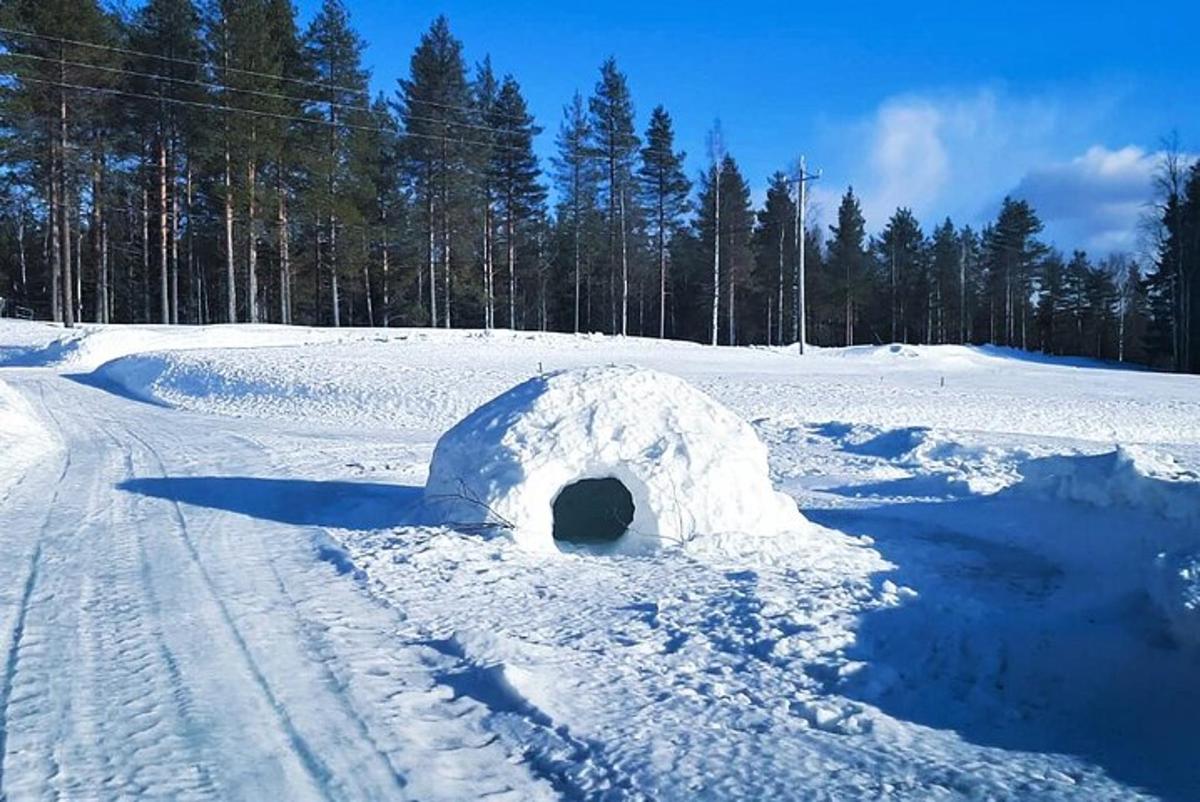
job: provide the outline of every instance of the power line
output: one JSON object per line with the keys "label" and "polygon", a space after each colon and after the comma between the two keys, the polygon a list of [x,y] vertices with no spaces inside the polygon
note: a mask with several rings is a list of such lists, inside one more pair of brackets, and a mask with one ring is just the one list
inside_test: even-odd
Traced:
{"label": "power line", "polygon": [[92,64],[26,53],[9,51],[5,53],[0,53],[0,57],[21,58],[62,65],[142,78],[196,86],[206,88],[271,98],[315,103],[371,113],[371,107],[305,97],[300,97],[252,89],[229,86],[228,84],[143,72],[126,68]]}
{"label": "power line", "polygon": [[[0,26],[0,33],[39,39],[58,43],[90,48],[105,51],[145,57],[172,63],[186,64],[206,68],[216,66],[207,62],[172,56],[165,56],[144,51],[65,38]],[[369,97],[369,90],[343,86],[305,79],[301,79],[222,65],[221,70],[256,77],[277,79],[293,83]]]}
{"label": "power line", "polygon": [[[334,128],[339,128],[391,135],[400,138],[412,138],[442,143],[447,141],[468,146],[515,152],[522,152],[524,148],[451,136],[441,136],[359,124],[334,122],[320,118],[297,116],[246,108],[241,108],[180,98],[156,96],[109,87],[99,87],[25,76],[12,70],[0,70],[0,75],[23,81],[73,90],[128,97],[162,103],[167,103],[232,114],[242,114]],[[581,157],[604,162],[607,157],[596,153],[584,153]],[[448,127],[480,127],[463,124],[450,123]],[[506,133],[499,129],[484,129]],[[660,151],[638,151],[656,153]]]}
{"label": "power line", "polygon": [[[60,64],[79,68],[96,70],[114,74],[178,83],[272,99],[288,100],[347,109],[370,114],[376,113],[371,107],[343,103],[316,98],[300,97],[265,91],[229,86],[228,84],[167,76],[155,73],[147,73],[131,69],[92,64],[32,54],[15,52],[0,53],[0,57],[23,58],[54,64]],[[474,123],[449,121],[406,114],[406,119],[433,124],[442,124],[494,133],[511,135],[518,132]]]}
{"label": "power line", "polygon": [[[7,28],[0,26],[0,33],[40,39],[53,42],[154,59],[164,62],[216,69],[239,74],[282,81],[299,85],[363,96],[369,98],[370,94],[369,90],[310,80],[221,65],[173,56],[167,56],[150,52],[52,36],[33,32]],[[426,100],[416,100],[417,103],[463,112],[474,113],[478,109]],[[516,120],[523,119],[518,115],[495,112],[500,116]],[[313,98],[313,102],[330,102]]]}
{"label": "power line", "polygon": [[169,103],[234,114],[243,114],[287,121],[299,122],[327,127],[340,128],[441,142],[454,142],[458,144],[518,152],[523,148],[465,139],[460,137],[431,135],[348,123],[339,123],[317,118],[295,116],[253,109],[248,109],[176,98],[161,97],[107,87],[98,87],[22,76],[11,71],[0,71],[1,75],[24,81],[67,89],[128,97],[163,103]]}

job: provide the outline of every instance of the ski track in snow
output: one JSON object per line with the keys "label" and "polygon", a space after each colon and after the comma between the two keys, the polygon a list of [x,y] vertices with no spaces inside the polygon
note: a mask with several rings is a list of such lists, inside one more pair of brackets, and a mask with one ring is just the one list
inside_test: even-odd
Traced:
{"label": "ski track in snow", "polygon": [[[1200,645],[1183,640],[1197,613],[1161,574],[1160,554],[1200,554],[1200,381],[1094,365],[1035,361],[996,349],[890,347],[820,351],[801,360],[779,349],[713,349],[636,340],[499,333],[89,327],[67,335],[52,326],[1,323],[0,372],[0,445],[15,455],[0,471],[0,655],[0,795],[6,798],[353,799],[729,799],[1200,799],[1195,722],[1200,719]],[[773,478],[823,530],[769,540],[717,538],[638,557],[527,554],[503,536],[478,537],[420,525],[419,490],[436,436],[477,404],[540,370],[612,362],[638,363],[684,376],[752,422],[770,450]]]}

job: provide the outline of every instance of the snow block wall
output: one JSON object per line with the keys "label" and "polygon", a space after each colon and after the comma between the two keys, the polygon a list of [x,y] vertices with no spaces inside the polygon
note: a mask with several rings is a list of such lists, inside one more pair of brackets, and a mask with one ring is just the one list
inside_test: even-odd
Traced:
{"label": "snow block wall", "polygon": [[[555,550],[556,506],[561,494],[584,480],[615,479],[627,489],[633,504],[631,519],[619,538],[607,545],[614,551],[637,552],[689,541],[693,536],[738,533],[771,534],[807,526],[791,497],[775,491],[769,477],[766,448],[747,423],[680,378],[650,370],[621,366],[564,370],[529,380],[481,406],[446,433],[435,447],[425,492],[425,504],[439,523],[461,527],[495,527],[509,531],[517,542],[534,550]],[[601,525],[609,510],[598,508],[592,517]]]}

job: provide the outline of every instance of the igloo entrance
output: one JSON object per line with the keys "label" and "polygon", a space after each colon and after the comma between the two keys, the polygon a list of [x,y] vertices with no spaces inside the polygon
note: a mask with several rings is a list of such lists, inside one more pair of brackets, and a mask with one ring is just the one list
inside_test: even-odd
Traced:
{"label": "igloo entrance", "polygon": [[632,495],[627,487],[614,477],[579,480],[564,487],[552,502],[553,522],[553,537],[557,542],[584,545],[601,545],[615,542],[625,534],[634,518],[635,507]]}

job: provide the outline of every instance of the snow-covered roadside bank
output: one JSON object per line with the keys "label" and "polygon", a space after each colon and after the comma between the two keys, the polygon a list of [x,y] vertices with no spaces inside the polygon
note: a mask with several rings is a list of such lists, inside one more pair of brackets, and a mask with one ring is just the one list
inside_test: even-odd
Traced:
{"label": "snow-covered roadside bank", "polygon": [[[216,346],[202,329],[165,347],[156,333],[118,327],[108,332],[127,354],[78,379],[118,391],[125,399],[34,370],[60,414],[74,409],[77,445],[110,430],[117,453],[73,521],[113,505],[117,519],[175,532],[178,509],[267,682],[304,743],[341,778],[361,745],[355,715],[406,781],[428,780],[423,739],[404,736],[414,719],[390,696],[400,675],[421,688],[420,731],[436,731],[467,712],[457,745],[478,777],[503,778],[514,795],[547,787],[568,798],[1188,799],[1200,783],[1195,757],[1198,658],[1165,610],[1187,593],[1157,596],[1158,552],[1200,540],[1191,510],[1200,445],[1200,394],[1194,379],[1024,359],[979,349],[899,347],[818,352],[803,359],[769,349],[713,349],[643,340],[470,332],[341,332],[328,342],[260,340],[249,326],[235,350]],[[543,370],[609,362],[637,363],[681,375],[750,420],[769,448],[772,476],[819,526],[805,537],[734,541],[633,557],[530,553],[505,540],[428,527],[412,512],[436,437],[478,403]],[[312,652],[349,691],[342,700],[301,692],[321,685],[295,656]],[[183,754],[220,773],[247,762],[220,743]],[[286,743],[286,732],[260,723],[263,743]],[[369,755],[364,783],[389,779]],[[404,665],[377,673],[387,654],[402,655]],[[133,461],[121,469],[119,444],[128,437]],[[65,359],[56,369],[76,375],[87,366]],[[197,660],[195,642],[166,638]],[[153,576],[169,576],[166,559],[151,564]],[[82,482],[95,454],[71,474]],[[290,755],[277,764],[304,773]]]}
{"label": "snow-covered roadside bank", "polygon": [[0,500],[6,497],[6,491],[13,485],[22,480],[29,465],[59,445],[52,435],[42,424],[27,400],[0,377],[0,456]]}

